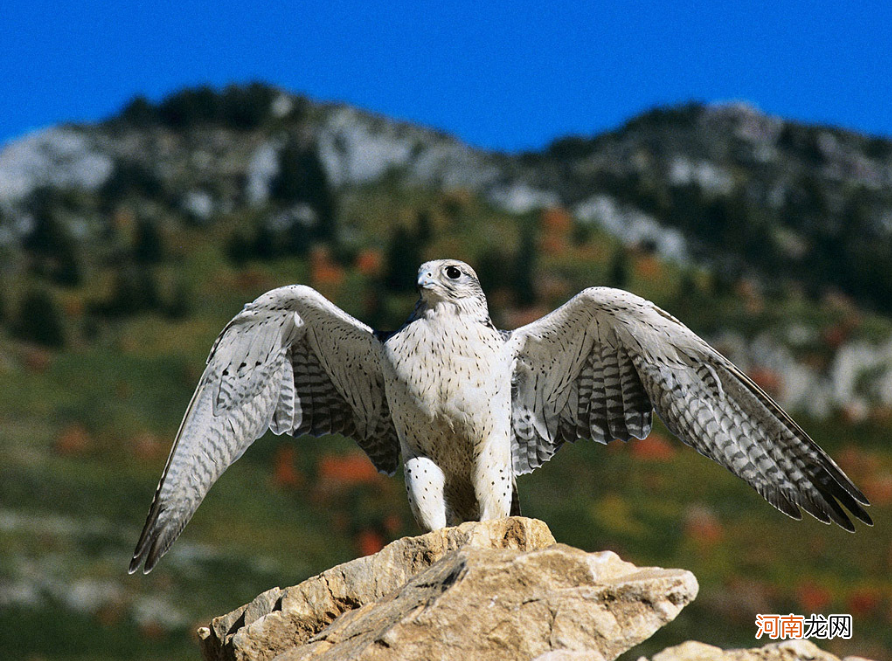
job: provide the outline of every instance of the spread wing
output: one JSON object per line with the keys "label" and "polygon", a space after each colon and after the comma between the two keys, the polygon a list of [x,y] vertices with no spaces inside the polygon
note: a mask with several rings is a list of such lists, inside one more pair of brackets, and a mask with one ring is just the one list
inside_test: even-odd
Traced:
{"label": "spread wing", "polygon": [[247,305],[225,328],[212,347],[205,369],[183,419],[158,486],[129,569],[133,574],[143,562],[147,574],[179,535],[215,481],[257,439],[270,429],[275,433],[312,434],[341,433],[356,440],[378,469],[391,474],[397,469],[399,446],[385,397],[379,356],[381,344],[370,329],[307,286],[291,286],[274,289]]}
{"label": "spread wing", "polygon": [[512,412],[514,470],[518,474],[530,472],[548,460],[565,442],[587,437],[603,443],[613,439],[643,438],[649,434],[654,408],[669,429],[685,443],[745,480],[776,508],[794,518],[801,518],[800,508],[826,523],[833,521],[849,531],[855,530],[842,505],[861,521],[872,524],[862,505],[870,504],[832,459],[761,389],[741,371],[676,319],[646,300],[618,289],[589,288],[549,315],[513,332],[507,342],[515,357]]}

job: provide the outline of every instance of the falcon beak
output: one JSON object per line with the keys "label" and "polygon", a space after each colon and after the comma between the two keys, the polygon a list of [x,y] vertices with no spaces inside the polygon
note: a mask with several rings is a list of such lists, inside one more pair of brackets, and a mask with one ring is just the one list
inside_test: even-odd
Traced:
{"label": "falcon beak", "polygon": [[432,271],[425,270],[419,273],[417,284],[418,291],[432,288],[436,284],[436,280]]}

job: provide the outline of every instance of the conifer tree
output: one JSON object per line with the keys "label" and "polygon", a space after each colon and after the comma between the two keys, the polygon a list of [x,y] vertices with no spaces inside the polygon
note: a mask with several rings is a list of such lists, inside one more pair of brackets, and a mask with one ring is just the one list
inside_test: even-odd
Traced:
{"label": "conifer tree", "polygon": [[134,256],[138,263],[147,264],[153,264],[163,261],[164,255],[164,246],[162,237],[156,222],[145,219],[142,219],[137,222],[133,245]]}
{"label": "conifer tree", "polygon": [[421,253],[421,246],[416,235],[404,226],[399,226],[393,234],[387,248],[385,260],[385,287],[391,291],[398,292],[409,292],[415,289],[417,275],[417,270],[422,260]]}
{"label": "conifer tree", "polygon": [[21,303],[15,328],[15,333],[19,338],[51,348],[58,348],[64,346],[65,342],[64,321],[61,313],[52,295],[48,290],[41,288],[32,288],[25,295]]}
{"label": "conifer tree", "polygon": [[522,229],[520,245],[514,261],[513,270],[514,274],[513,281],[513,291],[516,304],[522,306],[532,305],[536,299],[534,280],[537,259],[536,228],[533,223],[527,223]]}
{"label": "conifer tree", "polygon": [[620,245],[615,250],[610,264],[608,276],[610,286],[622,289],[628,287],[629,279],[629,261],[626,249]]}
{"label": "conifer tree", "polygon": [[315,149],[303,146],[291,139],[280,151],[278,159],[279,170],[271,185],[271,196],[274,200],[285,204],[304,203],[310,206],[315,212],[317,220],[313,230],[313,238],[327,242],[335,242],[337,238],[336,217],[336,200],[323,165]]}

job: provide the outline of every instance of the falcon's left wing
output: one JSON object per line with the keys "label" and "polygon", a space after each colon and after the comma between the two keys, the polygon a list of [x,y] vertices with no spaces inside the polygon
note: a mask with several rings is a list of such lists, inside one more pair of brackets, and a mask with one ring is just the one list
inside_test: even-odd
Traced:
{"label": "falcon's left wing", "polygon": [[827,524],[832,520],[847,530],[855,529],[840,504],[865,523],[872,523],[862,506],[870,503],[827,454],[751,379],[676,319],[648,301],[627,292],[606,288],[589,288],[547,316],[512,332],[507,347],[515,356],[512,397],[512,452],[515,474],[529,473],[548,460],[566,442],[588,437],[603,443],[613,439],[643,438],[650,434],[653,408],[681,440],[745,480],[775,507],[797,520],[801,518],[800,507]]}

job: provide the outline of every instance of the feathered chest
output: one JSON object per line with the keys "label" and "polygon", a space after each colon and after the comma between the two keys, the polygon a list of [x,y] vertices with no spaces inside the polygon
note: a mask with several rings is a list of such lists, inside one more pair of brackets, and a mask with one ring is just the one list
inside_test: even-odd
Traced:
{"label": "feathered chest", "polygon": [[430,418],[456,419],[472,416],[506,391],[510,399],[510,362],[506,357],[503,343],[498,331],[485,324],[465,321],[459,315],[431,315],[414,320],[385,343],[386,381],[390,396],[394,396],[400,405],[408,405]]}

